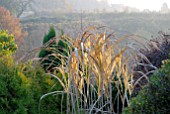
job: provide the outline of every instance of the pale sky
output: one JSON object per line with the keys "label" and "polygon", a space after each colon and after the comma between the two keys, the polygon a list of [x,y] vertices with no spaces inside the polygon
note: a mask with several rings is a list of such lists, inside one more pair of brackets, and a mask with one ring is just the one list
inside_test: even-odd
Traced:
{"label": "pale sky", "polygon": [[141,10],[146,9],[150,9],[148,10],[155,11],[153,10],[158,11],[160,10],[163,3],[166,2],[167,3],[169,8],[170,8],[170,0],[106,0],[110,2],[110,3],[117,4],[123,4],[128,6],[135,7]]}

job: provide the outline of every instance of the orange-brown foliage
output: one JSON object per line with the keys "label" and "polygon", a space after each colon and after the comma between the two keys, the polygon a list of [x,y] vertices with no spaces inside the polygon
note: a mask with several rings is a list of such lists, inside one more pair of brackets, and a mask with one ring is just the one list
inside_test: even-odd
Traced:
{"label": "orange-brown foliage", "polygon": [[0,29],[3,30],[8,30],[9,33],[14,35],[15,36],[15,40],[18,45],[21,43],[23,38],[26,37],[27,33],[26,32],[22,32],[22,29],[20,25],[19,19],[16,17],[11,16],[10,12],[5,8],[4,7],[0,7]]}

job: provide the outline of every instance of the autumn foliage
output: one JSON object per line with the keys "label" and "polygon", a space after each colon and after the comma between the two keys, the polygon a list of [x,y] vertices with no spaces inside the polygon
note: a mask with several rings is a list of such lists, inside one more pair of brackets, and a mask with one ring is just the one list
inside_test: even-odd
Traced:
{"label": "autumn foliage", "polygon": [[11,16],[10,12],[6,9],[4,7],[0,7],[0,30],[7,30],[9,33],[14,35],[16,43],[19,44],[21,43],[23,38],[26,37],[27,33],[22,31],[22,29],[19,22],[19,19],[16,17]]}
{"label": "autumn foliage", "polygon": [[2,57],[6,55],[10,55],[16,51],[17,47],[17,46],[14,41],[14,38],[12,34],[7,34],[9,33],[5,31],[1,31],[0,29],[0,57]]}

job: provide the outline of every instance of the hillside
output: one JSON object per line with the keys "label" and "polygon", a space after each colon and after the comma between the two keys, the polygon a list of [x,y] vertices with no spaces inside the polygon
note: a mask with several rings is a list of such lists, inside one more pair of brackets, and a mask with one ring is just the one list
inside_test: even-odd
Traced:
{"label": "hillside", "polygon": [[[152,14],[142,13],[139,14],[135,13],[129,13],[131,14],[123,13],[118,14],[114,13],[100,13],[96,14],[94,13],[88,14],[84,13],[86,14],[82,14],[82,19],[83,23],[82,24],[84,28],[90,25],[101,26],[105,26],[114,31],[119,37],[126,35],[136,34],[145,38],[146,39],[150,39],[154,37],[158,36],[158,32],[161,31],[169,32],[170,25],[169,20],[170,20],[170,16],[166,14],[150,13]],[[31,17],[23,19],[21,21],[23,28],[29,32],[30,33],[27,39],[30,42],[26,42],[30,44],[29,49],[36,47],[41,45],[42,38],[43,36],[47,31],[50,25],[54,25],[57,30],[58,34],[60,34],[60,32],[63,28],[64,31],[72,36],[76,36],[75,34],[81,31],[81,14],[79,13],[73,13],[65,14],[59,13],[55,16],[51,16],[53,17],[47,16],[43,16]]]}

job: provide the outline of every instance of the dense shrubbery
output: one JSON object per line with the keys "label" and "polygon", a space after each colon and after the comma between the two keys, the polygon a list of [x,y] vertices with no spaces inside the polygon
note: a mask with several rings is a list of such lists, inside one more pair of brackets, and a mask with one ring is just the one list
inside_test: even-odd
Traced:
{"label": "dense shrubbery", "polygon": [[0,109],[2,113],[7,114],[11,113],[18,114],[20,113],[25,114],[29,113],[36,114],[36,104],[35,106],[36,101],[33,98],[33,94],[31,86],[31,80],[30,80],[17,69],[14,65],[12,58],[8,57],[10,58],[1,58],[0,63]]}
{"label": "dense shrubbery", "polygon": [[165,64],[163,65],[161,69],[160,69],[156,72],[154,74],[151,78],[148,86],[139,92],[139,93],[136,97],[131,100],[131,102],[130,106],[126,109],[124,113],[127,114],[138,114],[136,113],[149,114],[153,113],[160,114],[167,114],[170,110],[169,104],[170,100],[170,64],[170,59],[164,61]]}
{"label": "dense shrubbery", "polygon": [[[27,114],[37,114],[40,110],[41,114],[50,114],[59,113],[61,108],[61,95],[57,95],[57,93],[55,96],[51,95],[46,97],[45,99],[41,100],[41,104],[39,104],[40,98],[43,94],[53,91],[60,90],[62,89],[60,85],[48,75],[39,67],[34,67],[30,64],[24,64],[15,66],[15,64],[12,58],[10,57],[2,57],[0,61],[0,109],[2,113],[7,114],[14,114],[12,113],[20,114],[18,113]],[[63,112],[65,109],[65,104],[63,104]]]}
{"label": "dense shrubbery", "polygon": [[[22,73],[28,78],[31,80],[31,84],[32,84],[31,88],[32,88],[31,90],[33,93],[34,100],[36,101],[36,111],[38,111],[38,107],[40,110],[39,110],[41,114],[50,114],[59,113],[61,110],[61,95],[55,94],[57,95],[50,95],[46,97],[47,98],[41,100],[41,103],[40,101],[40,97],[45,94],[54,91],[58,91],[62,89],[61,85],[49,75],[44,72],[42,68],[37,65],[37,67],[34,67],[30,64],[24,64],[20,66],[20,69],[22,69]],[[63,112],[65,109],[65,104],[63,104]],[[59,75],[61,74],[56,74]]]}

